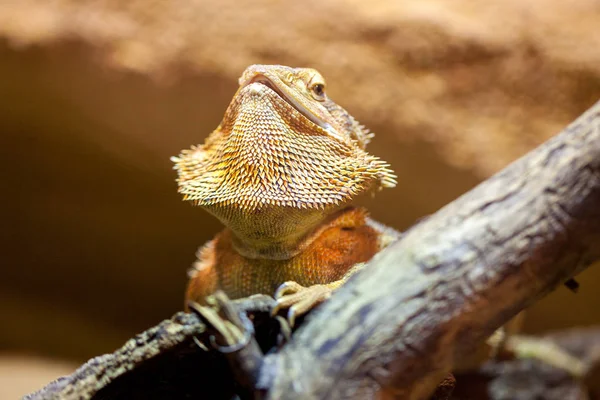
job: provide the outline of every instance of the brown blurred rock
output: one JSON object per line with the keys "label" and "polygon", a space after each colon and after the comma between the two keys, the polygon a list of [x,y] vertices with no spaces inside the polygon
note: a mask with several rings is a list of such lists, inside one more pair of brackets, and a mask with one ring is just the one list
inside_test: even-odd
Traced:
{"label": "brown blurred rock", "polygon": [[[202,140],[217,125],[237,85],[236,78],[247,65],[257,62],[317,67],[328,81],[330,95],[378,134],[370,150],[391,163],[399,176],[400,186],[366,201],[377,219],[401,229],[458,196],[478,181],[558,131],[600,97],[600,6],[595,0],[555,1],[386,1],[370,2],[334,0],[298,2],[202,1],[75,1],[7,0],[0,4],[0,169],[0,176],[8,189],[3,191],[3,277],[0,281],[0,309],[16,327],[0,333],[1,347],[29,348],[79,359],[114,349],[135,331],[140,331],[180,309],[187,267],[193,262],[195,248],[220,229],[216,220],[180,201],[168,157]],[[599,321],[600,315],[592,300],[600,283],[600,274],[592,269],[583,279],[579,296],[562,291],[529,314],[529,328],[536,329]],[[26,334],[41,323],[46,327],[44,337]],[[402,203],[402,212],[385,212]],[[78,335],[65,337],[65,326]]]}
{"label": "brown blurred rock", "polygon": [[0,6],[0,30],[15,49],[37,44],[47,45],[67,39],[80,39],[111,66],[139,72],[170,81],[180,79],[182,68],[234,80],[247,65],[254,63],[279,63],[315,66],[329,78],[332,96],[343,99],[349,108],[381,126],[394,130],[399,138],[416,138],[436,142],[450,164],[471,167],[484,174],[493,172],[554,133],[600,97],[600,54],[599,45],[600,6],[595,0],[578,0],[571,2],[533,0],[524,2],[518,0],[489,2],[428,0],[419,2],[382,0],[373,2],[331,0],[296,3],[264,1],[133,1],[122,7],[120,2],[102,1],[84,3],[74,0],[47,2],[39,0],[13,0]]}

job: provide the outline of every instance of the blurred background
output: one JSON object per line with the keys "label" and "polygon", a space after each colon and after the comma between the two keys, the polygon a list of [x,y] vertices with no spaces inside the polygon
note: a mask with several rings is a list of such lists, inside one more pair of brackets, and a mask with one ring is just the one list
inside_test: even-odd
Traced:
{"label": "blurred background", "polygon": [[[556,133],[600,98],[600,3],[596,0],[399,1],[315,0],[302,1],[190,0],[151,1],[5,0],[0,3],[0,167],[2,186],[2,254],[0,284],[0,398],[13,398],[40,387],[93,356],[113,351],[130,337],[181,310],[187,270],[195,258],[195,250],[222,228],[205,212],[181,201],[169,157],[202,140],[217,126],[237,86],[238,77],[248,64],[267,63],[316,67],[327,79],[329,96],[377,134],[369,150],[392,164],[399,177],[399,186],[365,201],[375,218],[398,229],[406,229],[418,219],[433,212]],[[530,333],[600,323],[600,268],[592,268],[578,278],[582,287],[576,296],[563,287],[532,307],[524,328]]]}

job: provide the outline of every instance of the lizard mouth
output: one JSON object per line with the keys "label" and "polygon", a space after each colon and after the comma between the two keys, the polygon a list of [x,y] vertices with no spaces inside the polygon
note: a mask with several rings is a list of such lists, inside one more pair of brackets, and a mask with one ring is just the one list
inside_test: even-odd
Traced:
{"label": "lizard mouth", "polygon": [[284,88],[283,89],[266,76],[261,74],[258,74],[253,77],[243,84],[242,89],[256,83],[261,84],[267,87],[277,94],[281,98],[310,121],[335,136],[338,134],[332,126],[332,125],[322,119],[296,99],[294,97],[291,93],[286,93],[289,91]]}

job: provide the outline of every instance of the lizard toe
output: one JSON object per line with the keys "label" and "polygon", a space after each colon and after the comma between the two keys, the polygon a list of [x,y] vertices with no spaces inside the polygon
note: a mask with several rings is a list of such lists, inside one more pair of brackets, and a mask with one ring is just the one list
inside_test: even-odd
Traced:
{"label": "lizard toe", "polygon": [[[294,326],[296,318],[305,314],[331,296],[332,289],[326,285],[315,285],[308,287],[304,287],[294,282],[292,286],[284,284],[279,288],[276,294],[276,304],[272,311],[273,316],[283,309],[288,309],[287,318],[290,326]],[[285,285],[286,287],[282,288]]]}
{"label": "lizard toe", "polygon": [[297,293],[303,290],[306,290],[307,288],[293,281],[286,281],[279,286],[275,292],[274,297],[277,300],[285,296],[292,294]]}

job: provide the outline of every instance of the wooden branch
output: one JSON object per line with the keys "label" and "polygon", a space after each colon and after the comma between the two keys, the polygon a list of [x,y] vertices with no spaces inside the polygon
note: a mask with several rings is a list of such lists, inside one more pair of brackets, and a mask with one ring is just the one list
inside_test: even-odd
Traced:
{"label": "wooden branch", "polygon": [[408,231],[400,241],[376,256],[372,262],[311,316],[282,351],[268,356],[263,365],[261,384],[271,399],[292,399],[299,398],[330,399],[373,398],[381,388],[389,395],[409,399],[426,399],[456,363],[510,318],[600,257],[600,102],[596,104],[558,135]]}
{"label": "wooden branch", "polygon": [[[225,354],[208,347],[210,351],[200,350],[198,343],[210,343],[208,327],[195,315],[179,312],[170,319],[166,320],[131,339],[115,352],[93,358],[81,366],[71,375],[59,378],[38,391],[25,396],[23,400],[39,400],[58,399],[62,400],[91,399],[99,400],[103,399],[118,400],[133,399],[231,398],[234,394],[236,379]],[[259,296],[234,301],[235,306],[240,312],[252,314],[255,321],[270,321],[269,313],[275,301],[268,296]],[[265,342],[264,333],[259,331],[256,336]]]}
{"label": "wooden branch", "polygon": [[[178,313],[172,319],[167,320],[131,339],[122,347],[113,353],[96,357],[90,360],[76,370],[73,374],[60,378],[44,387],[39,391],[26,396],[23,400],[62,399],[88,399],[105,390],[108,385],[114,384],[113,393],[119,391],[119,380],[126,376],[129,371],[158,356],[168,356],[169,351],[183,345],[188,348],[192,337],[203,333],[205,326],[199,322],[196,315]],[[101,394],[96,398],[112,398],[111,396],[105,397]],[[134,382],[128,381],[125,385],[130,385]],[[200,352],[193,349],[192,354]],[[179,358],[185,360],[184,356]],[[180,368],[181,364],[175,366]]]}

